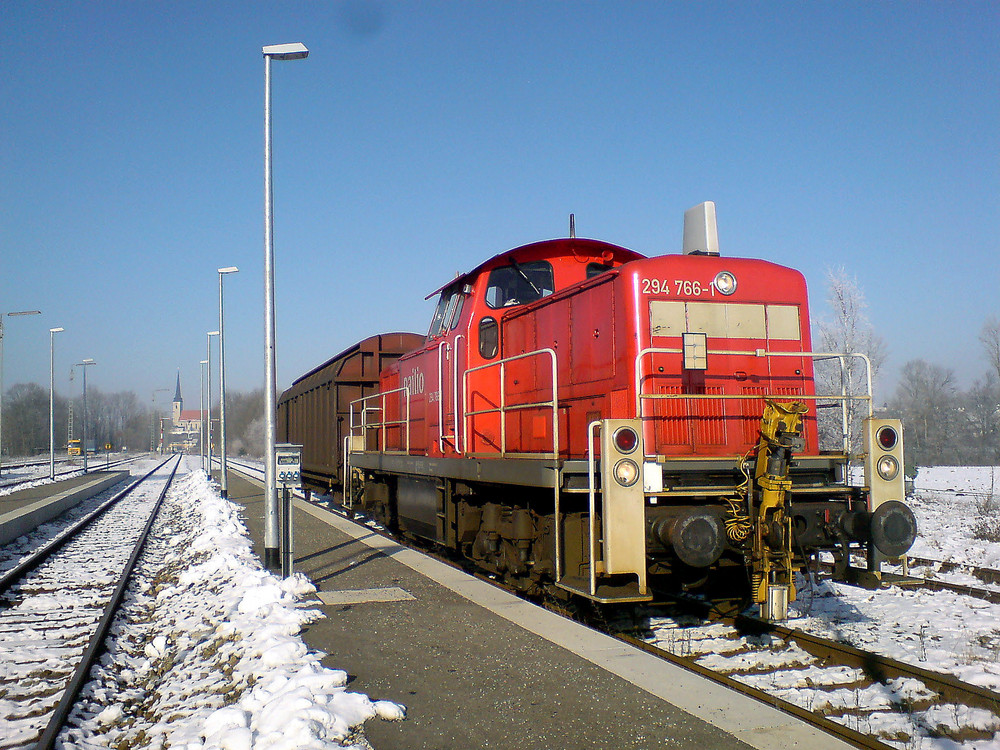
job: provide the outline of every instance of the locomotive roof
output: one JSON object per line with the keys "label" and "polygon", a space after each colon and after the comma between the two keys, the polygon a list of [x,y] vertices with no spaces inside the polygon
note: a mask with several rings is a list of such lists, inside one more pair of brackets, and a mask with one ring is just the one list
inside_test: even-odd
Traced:
{"label": "locomotive roof", "polygon": [[459,274],[426,296],[425,299],[429,299],[444,290],[494,267],[510,265],[512,259],[520,262],[537,259],[568,256],[602,258],[606,261],[613,258],[622,263],[633,260],[644,259],[645,255],[614,244],[598,240],[582,238],[560,238],[540,241],[517,247],[495,255],[468,272]]}

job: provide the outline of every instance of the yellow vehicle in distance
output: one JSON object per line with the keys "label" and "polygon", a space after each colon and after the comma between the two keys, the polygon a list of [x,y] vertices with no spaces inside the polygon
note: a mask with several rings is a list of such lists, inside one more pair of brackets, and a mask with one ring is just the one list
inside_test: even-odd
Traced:
{"label": "yellow vehicle in distance", "polygon": [[68,441],[67,453],[69,457],[82,455],[82,439],[72,439]]}

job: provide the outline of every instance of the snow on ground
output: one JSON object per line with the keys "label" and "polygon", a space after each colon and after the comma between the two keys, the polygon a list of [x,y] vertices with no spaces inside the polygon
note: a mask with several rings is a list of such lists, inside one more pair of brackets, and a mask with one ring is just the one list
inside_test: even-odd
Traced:
{"label": "snow on ground", "polygon": [[983,508],[992,506],[994,514],[1000,515],[1000,467],[985,466],[981,467],[935,467],[919,469],[915,482],[915,490],[909,501],[917,518],[919,537],[910,552],[912,556],[1000,569],[1000,545],[973,538],[972,529],[983,513]]}
{"label": "snow on ground", "polygon": [[370,718],[399,719],[406,713],[402,706],[345,690],[347,673],[321,666],[322,654],[308,650],[298,633],[303,625],[323,615],[303,607],[303,598],[316,589],[300,574],[284,581],[261,569],[235,505],[222,499],[201,471],[198,457],[186,457],[154,528],[155,539],[144,558],[125,606],[127,624],[115,624],[115,645],[92,673],[94,679],[84,688],[85,708],[73,717],[72,747],[133,747],[235,750],[274,748],[369,748],[361,727]]}
{"label": "snow on ground", "polygon": [[[825,581],[814,591],[803,579],[798,601],[793,606],[792,627],[836,639],[938,672],[949,673],[964,681],[1000,692],[1000,605],[950,593],[890,587],[872,591]],[[917,518],[918,538],[910,554],[930,559],[1000,569],[1000,544],[973,538],[973,528],[984,513],[989,513],[990,502],[1000,501],[1000,467],[932,467],[919,470],[909,503]],[[945,739],[931,740],[923,737],[921,748],[1000,748],[1000,734],[991,739],[958,745]],[[982,587],[982,581],[960,573],[940,574],[940,578]],[[970,724],[970,717],[940,717],[943,724]]]}

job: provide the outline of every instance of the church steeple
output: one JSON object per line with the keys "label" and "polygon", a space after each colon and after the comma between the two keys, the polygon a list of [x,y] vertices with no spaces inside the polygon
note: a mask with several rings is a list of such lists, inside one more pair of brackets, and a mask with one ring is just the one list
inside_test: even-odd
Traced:
{"label": "church steeple", "polygon": [[181,395],[179,370],[178,368],[175,393],[172,406],[172,419],[174,424],[176,425],[180,422],[183,408],[183,400]]}

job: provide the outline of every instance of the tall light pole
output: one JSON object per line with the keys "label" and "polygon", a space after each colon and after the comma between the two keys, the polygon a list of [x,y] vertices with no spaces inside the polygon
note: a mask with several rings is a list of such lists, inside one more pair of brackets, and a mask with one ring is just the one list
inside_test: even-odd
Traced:
{"label": "tall light pole", "polygon": [[207,332],[207,373],[206,380],[207,432],[207,438],[206,442],[207,452],[207,471],[209,479],[211,478],[212,460],[212,428],[211,405],[212,396],[211,381],[212,376],[211,361],[212,337],[221,335],[219,331]]}
{"label": "tall light pole", "polygon": [[288,60],[303,59],[308,56],[308,50],[302,42],[266,46],[262,48],[265,64],[264,119],[264,223],[265,269],[265,436],[266,443],[265,468],[265,540],[264,561],[266,569],[274,571],[280,568],[277,490],[276,486],[274,462],[276,423],[275,411],[276,405],[275,327],[274,308],[272,182],[271,149],[271,91],[270,80],[271,60]]}
{"label": "tall light pole", "polygon": [[59,327],[49,329],[50,333],[50,411],[49,417],[50,437],[50,480],[54,480],[55,476],[55,457],[54,420],[54,335],[59,332],[63,332],[65,328]]}
{"label": "tall light pole", "polygon": [[225,361],[224,295],[223,279],[226,274],[235,273],[239,270],[236,266],[218,268],[219,280],[219,327],[220,337],[219,342],[220,368],[220,453],[221,497],[228,498],[227,461],[226,402]]}
{"label": "tall light pole", "polygon": [[[3,336],[4,332],[2,315],[0,315],[0,472],[2,472],[2,403],[4,386],[3,383]],[[39,310],[31,310],[29,311],[17,311],[4,313],[8,316],[20,316],[41,314]]]}
{"label": "tall light pole", "polygon": [[87,367],[96,364],[94,359],[88,357],[76,365],[83,367],[83,379],[82,383],[84,410],[82,451],[83,455],[83,473],[88,474],[88,421],[87,390]]}
{"label": "tall light pole", "polygon": [[200,437],[199,454],[202,462],[203,470],[205,467],[205,387],[207,359],[200,361],[201,387],[200,396]]}

